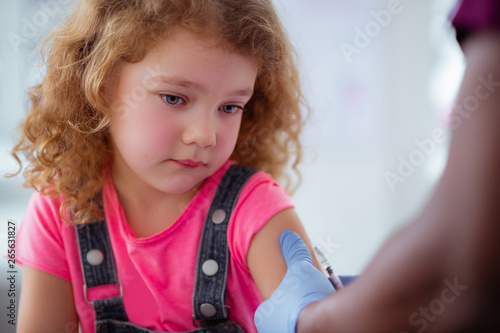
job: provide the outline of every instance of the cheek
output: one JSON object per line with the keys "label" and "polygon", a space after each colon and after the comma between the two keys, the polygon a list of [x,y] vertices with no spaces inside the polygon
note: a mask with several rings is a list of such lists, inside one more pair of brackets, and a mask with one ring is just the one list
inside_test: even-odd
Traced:
{"label": "cheek", "polygon": [[217,145],[218,144],[222,145],[224,150],[229,151],[232,153],[236,144],[237,138],[238,138],[241,121],[241,116],[229,124],[226,124],[223,131],[221,132],[220,137],[217,141]]}
{"label": "cheek", "polygon": [[112,118],[110,130],[112,139],[116,147],[124,157],[133,158],[152,158],[163,151],[167,151],[176,140],[179,134],[180,128],[173,122],[168,121],[162,117],[156,116],[151,114],[147,115],[142,114],[136,110],[132,110],[119,116],[121,117]]}

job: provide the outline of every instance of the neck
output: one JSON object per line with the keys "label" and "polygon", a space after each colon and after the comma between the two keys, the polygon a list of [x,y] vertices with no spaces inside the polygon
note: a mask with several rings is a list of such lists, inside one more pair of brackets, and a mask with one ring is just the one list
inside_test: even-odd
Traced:
{"label": "neck", "polygon": [[129,183],[125,184],[119,180],[113,177],[113,180],[118,197],[125,211],[132,209],[137,209],[143,211],[156,211],[161,209],[161,207],[167,207],[172,210],[181,211],[189,204],[196,194],[200,187],[196,187],[187,192],[176,194],[178,193],[165,193],[144,184],[141,186],[130,185]]}
{"label": "neck", "polygon": [[121,204],[128,223],[136,237],[148,237],[162,231],[167,228],[176,221],[195,196],[201,186],[197,186],[187,192],[181,193],[167,193],[155,188],[135,177],[125,177],[115,169],[111,174],[118,198]]}

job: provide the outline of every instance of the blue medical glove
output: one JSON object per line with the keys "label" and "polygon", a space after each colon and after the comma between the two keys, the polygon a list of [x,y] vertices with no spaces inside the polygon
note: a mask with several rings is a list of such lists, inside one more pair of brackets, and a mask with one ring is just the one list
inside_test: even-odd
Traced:
{"label": "blue medical glove", "polygon": [[282,253],[286,261],[288,269],[286,274],[283,280],[270,298],[263,302],[257,309],[254,316],[254,321],[259,333],[295,333],[297,320],[300,312],[306,305],[324,298],[335,291],[332,285],[325,275],[313,266],[311,255],[307,247],[298,234],[289,230],[285,230],[281,235],[280,242]]}

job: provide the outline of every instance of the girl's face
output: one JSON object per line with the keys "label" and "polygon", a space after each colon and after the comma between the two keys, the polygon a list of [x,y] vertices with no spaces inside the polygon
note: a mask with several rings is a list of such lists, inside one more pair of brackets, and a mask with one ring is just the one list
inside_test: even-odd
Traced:
{"label": "girl's face", "polygon": [[199,185],[226,162],[234,150],[241,122],[243,109],[252,95],[257,73],[257,67],[254,62],[245,57],[214,46],[214,40],[201,39],[186,30],[178,29],[171,37],[155,45],[139,63],[124,63],[109,87],[111,116],[110,131],[114,152],[113,159],[113,178],[123,185],[127,184],[138,190],[145,187],[172,194],[184,193]]}

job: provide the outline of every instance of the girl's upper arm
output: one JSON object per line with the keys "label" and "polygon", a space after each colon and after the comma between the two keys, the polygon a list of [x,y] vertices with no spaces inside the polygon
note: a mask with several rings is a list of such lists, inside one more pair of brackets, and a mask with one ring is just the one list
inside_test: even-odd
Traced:
{"label": "girl's upper arm", "polygon": [[281,282],[285,275],[287,270],[286,262],[282,254],[279,240],[282,232],[287,229],[295,232],[299,234],[307,245],[312,256],[314,265],[321,271],[324,272],[314,253],[309,239],[301,222],[294,209],[290,208],[278,213],[269,220],[264,227],[255,234],[251,242],[247,257],[247,264],[255,282],[260,292],[264,299],[269,298]]}
{"label": "girl's upper arm", "polygon": [[34,268],[27,265],[23,265],[23,270],[21,294],[19,308],[19,317],[17,325],[17,333],[53,332],[78,332],[78,320],[73,296],[72,283],[62,278]]}

